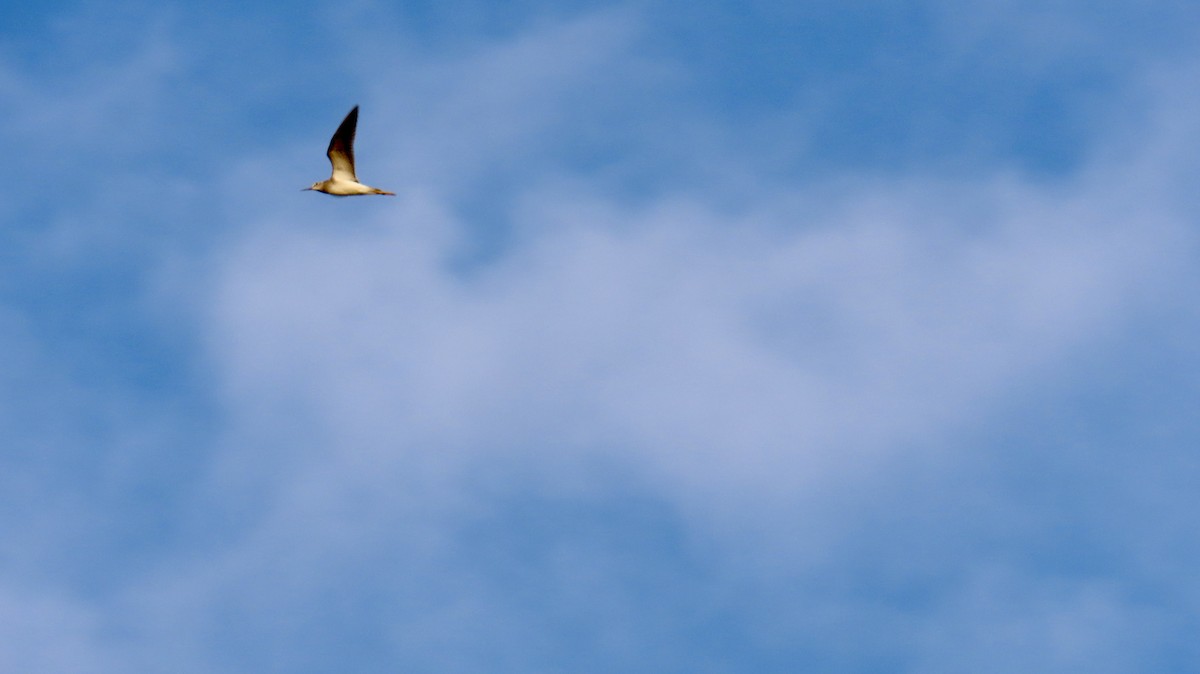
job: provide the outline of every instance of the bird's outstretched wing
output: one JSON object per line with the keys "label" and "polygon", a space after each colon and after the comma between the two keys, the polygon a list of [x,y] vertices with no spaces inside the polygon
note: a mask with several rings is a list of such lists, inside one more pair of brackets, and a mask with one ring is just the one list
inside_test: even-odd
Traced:
{"label": "bird's outstretched wing", "polygon": [[332,179],[337,180],[347,180],[358,183],[355,173],[353,147],[355,137],[358,114],[357,104],[347,115],[332,137],[327,151],[327,155],[332,165]]}

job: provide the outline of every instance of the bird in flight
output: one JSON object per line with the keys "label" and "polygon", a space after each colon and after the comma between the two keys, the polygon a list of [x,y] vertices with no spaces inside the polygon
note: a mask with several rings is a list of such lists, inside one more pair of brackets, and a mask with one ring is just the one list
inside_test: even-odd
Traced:
{"label": "bird in flight", "polygon": [[301,191],[313,190],[336,196],[345,196],[377,194],[394,196],[394,193],[361,184],[355,175],[353,147],[358,115],[357,104],[347,115],[332,136],[326,153],[332,165],[332,174],[330,179],[317,182]]}

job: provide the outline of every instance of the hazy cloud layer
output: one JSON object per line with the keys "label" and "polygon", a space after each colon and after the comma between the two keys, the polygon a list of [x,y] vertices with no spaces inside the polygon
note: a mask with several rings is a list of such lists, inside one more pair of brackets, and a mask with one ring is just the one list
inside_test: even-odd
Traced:
{"label": "hazy cloud layer", "polygon": [[[18,671],[648,671],[1132,671],[1184,667],[1195,658],[1194,483],[1196,316],[1195,102],[1185,89],[1195,69],[1147,60],[1134,75],[1114,68],[1105,96],[1139,102],[1086,113],[1074,162],[1027,170],[980,144],[950,162],[918,152],[855,170],[856,153],[808,140],[846,100],[816,106],[800,92],[737,115],[700,95],[720,75],[658,47],[658,10],[634,7],[551,17],[423,55],[415,32],[393,45],[382,27],[324,68],[369,61],[388,74],[363,85],[359,159],[363,179],[401,193],[395,200],[333,200],[296,192],[325,171],[319,152],[346,105],[306,104],[304,117],[239,145],[177,136],[190,105],[234,67],[202,60],[205,27],[168,15],[132,46],[47,83],[11,64],[0,68],[0,86],[53,113],[11,112],[5,137],[28,149],[41,134],[90,162],[106,154],[123,170],[90,175],[38,158],[29,171],[91,187],[58,205],[16,196],[5,209],[6,239],[24,253],[4,287],[0,343],[12,356],[0,375],[4,515],[0,516],[0,667]],[[971,73],[975,46],[1008,32],[1047,48],[1020,78],[1047,78],[1094,49],[1095,24],[1054,46],[1000,3],[969,17],[938,9],[939,44]],[[115,140],[135,127],[171,146],[168,157]],[[166,192],[149,201],[119,191],[160,177]],[[215,127],[250,136],[215,107]],[[786,158],[810,150],[830,164]]]}

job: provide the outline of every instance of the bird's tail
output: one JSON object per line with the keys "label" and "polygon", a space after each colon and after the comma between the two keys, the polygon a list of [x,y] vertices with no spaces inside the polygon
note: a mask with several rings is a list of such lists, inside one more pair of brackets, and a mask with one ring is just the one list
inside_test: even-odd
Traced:
{"label": "bird's tail", "polygon": [[375,188],[373,188],[371,194],[384,195],[395,196],[395,193]]}

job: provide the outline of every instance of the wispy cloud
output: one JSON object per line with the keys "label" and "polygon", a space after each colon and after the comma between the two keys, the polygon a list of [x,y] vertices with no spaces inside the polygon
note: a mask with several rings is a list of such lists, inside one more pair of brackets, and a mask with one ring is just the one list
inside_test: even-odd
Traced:
{"label": "wispy cloud", "polygon": [[[1195,511],[1187,487],[1142,484],[1162,475],[1148,468],[1123,475],[1125,439],[1088,447],[1109,423],[1137,438],[1141,425],[1087,407],[1077,429],[1054,415],[1099,383],[1115,387],[1106,362],[1140,363],[1127,335],[1194,329],[1195,240],[1189,185],[1196,127],[1178,76],[1151,67],[1126,89],[1158,77],[1146,117],[1108,120],[1077,167],[1048,177],[996,162],[953,176],[943,169],[834,173],[801,181],[762,140],[783,119],[813,119],[802,97],[781,97],[784,109],[737,123],[705,111],[687,85],[697,74],[653,46],[649,12],[610,11],[558,19],[425,58],[372,33],[357,49],[383,71],[365,95],[359,154],[363,176],[392,176],[402,195],[392,202],[284,199],[326,169],[319,153],[342,108],[314,130],[214,152],[227,171],[179,170],[186,199],[163,224],[138,204],[92,192],[66,210],[115,214],[119,247],[161,223],[171,232],[134,255],[111,255],[127,285],[76,294],[75,305],[107,297],[130,334],[176,369],[159,379],[116,378],[113,352],[88,341],[78,350],[48,318],[64,314],[9,298],[0,343],[17,355],[0,377],[5,432],[30,449],[5,455],[5,501],[35,512],[4,517],[3,622],[25,638],[0,664],[28,671],[233,670],[279,671],[380,670],[399,663],[439,671],[793,671],[798,664],[947,672],[997,664],[1025,671],[1130,671],[1177,646],[1196,582],[1172,554],[1169,511]],[[65,111],[73,101],[96,109],[72,134],[125,129],[127,107],[104,107],[133,81],[163,134],[185,116],[165,102],[164,63],[192,63],[186,48],[162,46],[130,59],[105,96],[43,90],[34,78],[12,77],[38,104]],[[31,234],[74,270],[96,243],[83,225]],[[1168,523],[1137,532],[1099,500],[1110,490],[1161,494],[1164,501],[1126,496],[1130,517]],[[1169,581],[1130,548],[1163,552],[1182,576]],[[1036,469],[1072,478],[1062,492],[1032,481]],[[1150,456],[1191,472],[1181,449],[1157,448]],[[1188,599],[1161,601],[1171,587]]]}

